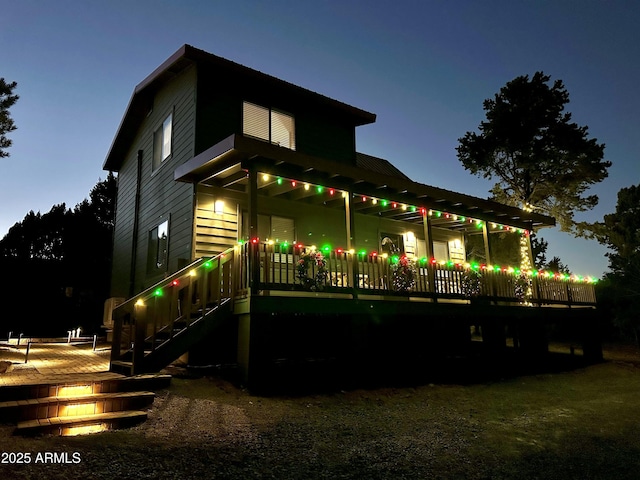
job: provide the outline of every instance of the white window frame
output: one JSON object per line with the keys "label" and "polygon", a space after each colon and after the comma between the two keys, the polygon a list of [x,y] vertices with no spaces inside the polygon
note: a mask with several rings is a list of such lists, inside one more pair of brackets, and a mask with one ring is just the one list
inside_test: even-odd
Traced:
{"label": "white window frame", "polygon": [[162,165],[165,160],[171,156],[172,152],[173,112],[171,112],[163,121],[161,125],[154,131],[153,140],[153,171],[157,170]]}
{"label": "white window frame", "polygon": [[162,272],[166,272],[168,268],[169,232],[169,220],[165,219],[153,228],[149,230],[148,241],[147,272],[151,274]]}

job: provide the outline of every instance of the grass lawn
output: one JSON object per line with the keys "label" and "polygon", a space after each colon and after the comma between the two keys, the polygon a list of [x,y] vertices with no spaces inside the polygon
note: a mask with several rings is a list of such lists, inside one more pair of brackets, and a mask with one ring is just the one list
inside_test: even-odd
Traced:
{"label": "grass lawn", "polygon": [[1,478],[113,478],[242,479],[257,478],[294,479],[335,478],[352,479],[636,479],[640,478],[640,359],[635,348],[605,350],[607,362],[560,372],[531,374],[460,384],[434,384],[339,391],[333,393],[261,397],[254,396],[218,378],[174,379],[169,390],[159,395],[146,423],[128,430],[72,438],[46,437],[31,439],[12,437],[9,426],[0,430],[0,452],[80,452],[80,464],[47,465],[0,465]]}

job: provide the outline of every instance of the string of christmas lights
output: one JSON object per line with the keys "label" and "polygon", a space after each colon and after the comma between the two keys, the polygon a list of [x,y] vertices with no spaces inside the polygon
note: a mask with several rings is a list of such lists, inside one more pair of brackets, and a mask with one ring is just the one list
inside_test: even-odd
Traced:
{"label": "string of christmas lights", "polygon": [[[473,262],[467,263],[462,263],[451,261],[438,260],[434,258],[420,257],[420,258],[411,259],[421,265],[430,264],[434,266],[453,268],[461,268],[466,270],[485,271],[492,271],[496,273],[503,273],[512,274],[518,276],[524,273],[530,276],[535,277],[578,282],[591,283],[597,283],[597,279],[589,276],[585,276],[533,269],[529,270],[523,270],[519,267],[495,265],[490,265]],[[303,250],[318,251],[327,257],[333,253],[337,255],[357,255],[358,259],[370,259],[374,261],[378,259],[388,259],[390,263],[394,264],[404,257],[396,255],[390,256],[385,253],[380,254],[376,251],[359,250],[351,249],[347,250],[339,247],[334,249],[331,245],[325,244],[319,248],[315,245],[305,245],[299,242],[284,242],[278,243],[273,241],[263,242],[256,238],[250,240],[250,244],[262,244],[277,247],[282,251],[292,246],[295,251],[302,252]],[[241,241],[238,242],[240,246],[246,242]]]}
{"label": "string of christmas lights", "polygon": [[[475,224],[477,228],[482,228],[484,224],[483,220],[470,218],[457,214],[428,208],[371,196],[358,194],[353,194],[353,198],[363,203],[369,203],[373,206],[379,205],[382,208],[398,209],[404,212],[420,212],[421,215],[428,216],[438,219],[446,219],[471,224]],[[317,194],[321,194],[326,193],[330,196],[335,196],[338,192],[343,199],[347,196],[347,192],[334,188],[285,178],[278,176],[273,180],[269,174],[263,173],[262,177],[263,183],[274,183],[280,186],[289,185],[292,189],[301,188],[309,192],[313,188]],[[530,232],[526,229],[519,228],[490,221],[487,225],[494,230],[501,230],[513,233],[523,234],[528,236]]]}

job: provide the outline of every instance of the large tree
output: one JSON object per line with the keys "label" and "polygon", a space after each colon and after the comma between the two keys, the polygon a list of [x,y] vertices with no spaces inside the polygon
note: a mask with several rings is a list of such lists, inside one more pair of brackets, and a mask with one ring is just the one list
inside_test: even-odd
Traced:
{"label": "large tree", "polygon": [[476,175],[497,181],[491,191],[495,200],[556,217],[561,230],[576,233],[576,225],[573,219],[574,213],[592,209],[599,202],[596,195],[584,195],[589,187],[607,177],[607,170],[611,163],[603,159],[605,145],[588,138],[588,127],[578,125],[571,121],[571,114],[565,111],[565,106],[569,101],[569,95],[561,80],[555,80],[551,85],[550,77],[542,72],[536,72],[530,79],[528,75],[518,77],[506,84],[494,97],[484,101],[483,106],[487,119],[479,124],[480,133],[468,132],[460,139],[456,154],[466,169]]}
{"label": "large tree", "polygon": [[15,104],[19,97],[18,95],[13,94],[13,91],[17,85],[16,82],[7,83],[4,78],[0,77],[0,158],[9,156],[9,153],[5,150],[12,145],[12,140],[6,137],[7,133],[14,131],[16,127],[13,120],[9,114],[9,109]]}
{"label": "large tree", "polygon": [[608,255],[610,272],[606,276],[607,283],[611,286],[610,293],[613,299],[615,318],[616,322],[621,329],[632,332],[640,347],[640,184],[623,189],[618,192],[618,199],[615,212],[604,216],[603,222],[596,223],[592,229],[598,241],[610,248]]}

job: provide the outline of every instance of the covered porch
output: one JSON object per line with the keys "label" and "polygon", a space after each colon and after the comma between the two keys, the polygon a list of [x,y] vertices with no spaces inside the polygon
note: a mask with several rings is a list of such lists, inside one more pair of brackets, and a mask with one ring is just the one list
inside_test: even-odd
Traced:
{"label": "covered porch", "polygon": [[[196,212],[193,250],[195,259],[215,255],[231,247],[237,248],[244,275],[238,279],[238,291],[261,295],[337,295],[357,298],[361,296],[390,297],[424,301],[485,302],[516,305],[592,306],[596,303],[592,279],[530,269],[521,272],[519,264],[493,264],[491,258],[504,258],[492,240],[494,236],[512,236],[518,249],[516,258],[525,256],[531,264],[530,231],[553,225],[554,219],[482,199],[413,182],[385,160],[358,154],[353,166],[311,156],[238,135],[233,135],[178,168],[175,172],[176,181],[193,182],[196,186]],[[471,251],[470,244],[481,246]]]}

